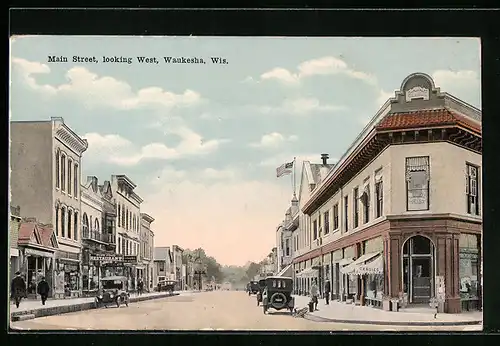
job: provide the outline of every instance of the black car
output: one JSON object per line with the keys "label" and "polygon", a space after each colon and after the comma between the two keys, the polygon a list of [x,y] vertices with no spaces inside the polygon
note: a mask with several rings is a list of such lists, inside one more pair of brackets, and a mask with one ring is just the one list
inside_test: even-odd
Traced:
{"label": "black car", "polygon": [[259,291],[259,286],[258,281],[251,281],[247,286],[248,295],[250,296],[252,294],[257,294]]}
{"label": "black car", "polygon": [[262,296],[262,302],[264,314],[271,308],[277,310],[288,309],[293,315],[294,305],[294,297],[292,297],[293,287],[293,279],[289,277],[278,277],[272,276],[266,278],[265,281],[266,284]]}
{"label": "black car", "polygon": [[258,281],[259,287],[259,292],[257,294],[257,307],[262,301],[262,295],[264,290],[266,286],[266,280],[264,279],[262,279]]}

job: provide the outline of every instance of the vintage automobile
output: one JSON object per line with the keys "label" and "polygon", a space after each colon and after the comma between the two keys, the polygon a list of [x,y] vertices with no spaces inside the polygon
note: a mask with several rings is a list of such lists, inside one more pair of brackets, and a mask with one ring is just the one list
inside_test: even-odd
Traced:
{"label": "vintage automobile", "polygon": [[127,277],[121,276],[111,276],[100,279],[101,287],[98,291],[95,300],[97,308],[103,305],[107,308],[110,303],[116,304],[117,307],[120,307],[120,304],[124,303],[128,307],[130,295],[128,291],[128,281]]}
{"label": "vintage automobile", "polygon": [[266,286],[266,280],[264,279],[262,279],[258,281],[259,287],[259,293],[258,291],[256,298],[257,296],[257,307],[262,301],[262,295],[264,290]]}
{"label": "vintage automobile", "polygon": [[257,294],[259,291],[259,286],[258,281],[250,281],[250,282],[247,286],[248,295],[250,296],[252,294]]}
{"label": "vintage automobile", "polygon": [[262,298],[263,311],[265,315],[269,309],[272,308],[277,310],[288,309],[293,315],[294,307],[294,297],[292,297],[293,285],[293,279],[290,277],[284,277],[270,276],[265,279],[266,286],[263,291]]}
{"label": "vintage automobile", "polygon": [[174,291],[174,288],[177,283],[177,281],[173,280],[162,280],[158,282],[157,286],[156,291],[161,292],[167,292],[172,295],[173,295]]}

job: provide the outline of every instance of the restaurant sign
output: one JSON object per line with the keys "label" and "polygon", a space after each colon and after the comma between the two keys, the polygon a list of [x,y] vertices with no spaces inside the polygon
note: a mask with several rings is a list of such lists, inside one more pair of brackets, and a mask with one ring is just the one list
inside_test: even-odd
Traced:
{"label": "restaurant sign", "polygon": [[138,259],[136,255],[124,255],[123,257],[123,261],[126,263],[135,263],[139,260]]}
{"label": "restaurant sign", "polygon": [[122,262],[124,259],[122,255],[90,255],[90,261],[109,261]]}

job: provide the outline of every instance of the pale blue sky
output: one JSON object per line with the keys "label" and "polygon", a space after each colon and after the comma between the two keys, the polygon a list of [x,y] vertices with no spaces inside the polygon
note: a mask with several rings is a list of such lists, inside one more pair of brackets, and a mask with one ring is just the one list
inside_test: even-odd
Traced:
{"label": "pale blue sky", "polygon": [[[176,244],[189,248],[202,246],[223,264],[242,264],[249,260],[261,260],[275,244],[275,229],[282,218],[291,197],[290,178],[275,179],[275,167],[294,156],[320,161],[320,154],[327,151],[333,159],[340,157],[369,119],[410,73],[423,72],[433,76],[438,87],[480,108],[480,39],[436,38],[271,38],[213,37],[16,37],[11,44],[11,120],[41,120],[60,115],[73,130],[89,140],[89,150],[84,154],[83,171],[85,175],[96,175],[101,182],[112,174],[127,174],[138,186],[138,192],[145,200],[143,211],[155,217],[156,242],[158,246]],[[207,64],[138,64],[136,56],[162,57],[167,56],[204,58]],[[48,55],[95,56],[100,63],[48,63]],[[125,56],[134,59],[132,64],[101,62],[102,56]],[[211,56],[227,58],[228,64],[211,64]]]}

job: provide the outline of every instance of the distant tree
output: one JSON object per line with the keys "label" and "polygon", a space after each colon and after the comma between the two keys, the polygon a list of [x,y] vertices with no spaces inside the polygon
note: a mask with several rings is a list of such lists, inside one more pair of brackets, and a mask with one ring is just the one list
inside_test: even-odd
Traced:
{"label": "distant tree", "polygon": [[253,278],[260,272],[261,265],[257,263],[253,262],[251,262],[246,271],[246,276],[249,281],[254,279]]}

